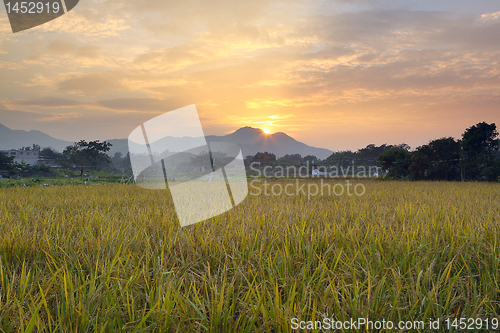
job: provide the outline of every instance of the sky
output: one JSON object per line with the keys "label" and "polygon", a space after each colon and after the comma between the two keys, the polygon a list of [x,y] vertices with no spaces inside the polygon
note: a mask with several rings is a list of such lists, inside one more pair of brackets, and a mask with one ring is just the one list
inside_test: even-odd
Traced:
{"label": "sky", "polygon": [[413,148],[445,136],[460,137],[466,128],[482,121],[500,123],[500,2],[494,1],[445,0],[441,1],[328,0],[204,0],[170,1],[80,0],[79,4],[66,15],[36,28],[13,34],[4,7],[0,8],[0,123],[12,129],[39,130],[57,138],[70,141],[123,138],[143,122],[174,109],[195,104],[206,134],[224,135],[244,126],[269,129],[270,133],[283,132],[306,144],[333,150],[355,150],[370,144],[408,144]]}

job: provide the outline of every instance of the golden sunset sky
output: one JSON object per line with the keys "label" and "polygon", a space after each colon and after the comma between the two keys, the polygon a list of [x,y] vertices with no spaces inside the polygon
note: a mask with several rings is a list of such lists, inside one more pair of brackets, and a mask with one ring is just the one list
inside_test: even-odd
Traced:
{"label": "golden sunset sky", "polygon": [[100,1],[82,0],[71,12],[47,24],[13,35],[3,5],[0,12],[0,123],[13,129],[40,130],[54,137],[71,141],[101,139],[126,138],[132,130],[145,121],[165,112],[196,103],[206,134],[224,135],[244,126],[267,128],[272,132],[284,132],[307,144],[334,150],[357,149],[372,143],[409,144],[412,148],[444,136],[460,137],[465,128],[482,121],[500,123],[500,1],[405,1],[333,0],[329,1],[271,0],[237,1],[233,0],[143,1],[106,0]]}

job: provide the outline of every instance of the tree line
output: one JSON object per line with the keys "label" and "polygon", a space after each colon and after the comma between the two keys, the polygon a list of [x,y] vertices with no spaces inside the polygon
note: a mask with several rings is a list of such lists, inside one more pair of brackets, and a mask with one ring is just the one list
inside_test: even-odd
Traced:
{"label": "tree line", "polygon": [[22,147],[21,150],[30,151],[35,150],[39,152],[39,158],[42,162],[37,165],[28,165],[23,162],[20,163],[14,162],[14,157],[0,154],[0,171],[8,172],[10,175],[15,174],[48,172],[53,171],[48,164],[54,165],[66,170],[79,170],[83,175],[83,171],[94,170],[106,170],[111,173],[124,170],[131,173],[130,159],[128,153],[124,158],[121,153],[116,153],[112,158],[108,154],[113,144],[105,141],[101,142],[100,140],[88,141],[82,140],[66,147],[61,153],[50,147],[42,148],[36,144],[31,147]]}
{"label": "tree line", "polygon": [[303,157],[299,154],[292,154],[277,158],[274,154],[267,152],[259,152],[254,155],[250,155],[245,158],[245,166],[249,166],[253,163],[257,163],[261,166],[294,166],[309,165],[341,168],[354,167],[380,167],[385,178],[389,179],[463,181],[467,180],[474,181],[478,180],[497,181],[500,177],[500,142],[495,123],[489,124],[484,121],[466,129],[461,138],[445,137],[431,141],[427,144],[417,147],[414,151],[410,151],[410,146],[405,143],[395,145],[383,144],[379,146],[372,144],[353,152],[349,150],[339,151],[322,160],[310,155]]}
{"label": "tree line", "polygon": [[402,147],[396,147],[382,152],[377,159],[381,167],[387,172],[387,176],[394,179],[423,180],[462,180],[477,181],[481,180],[492,181],[498,181],[500,174],[500,142],[495,123],[489,124],[484,121],[466,129],[459,140],[452,137],[445,137],[432,141],[425,145],[417,147],[415,151],[411,151]]}

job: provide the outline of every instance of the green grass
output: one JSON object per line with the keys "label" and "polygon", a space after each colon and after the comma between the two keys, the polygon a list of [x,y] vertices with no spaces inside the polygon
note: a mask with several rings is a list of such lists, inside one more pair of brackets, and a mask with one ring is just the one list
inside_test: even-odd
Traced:
{"label": "green grass", "polygon": [[320,320],[325,316],[346,320],[368,316],[372,320],[422,320],[464,317],[499,318],[500,314],[500,185],[481,183],[384,182],[364,181],[367,193],[363,196],[278,197],[250,196],[234,210],[207,221],[183,228],[179,227],[172,202],[167,191],[149,191],[130,185],[36,187],[0,189],[0,332],[204,332],[291,332],[291,319]]}
{"label": "green grass", "polygon": [[112,178],[110,177],[106,178],[86,177],[66,177],[68,178],[61,177],[57,178],[51,177],[23,177],[18,181],[17,178],[11,179],[0,179],[0,188],[17,187],[34,187],[51,186],[74,185],[99,185],[120,183],[121,178],[117,177]]}

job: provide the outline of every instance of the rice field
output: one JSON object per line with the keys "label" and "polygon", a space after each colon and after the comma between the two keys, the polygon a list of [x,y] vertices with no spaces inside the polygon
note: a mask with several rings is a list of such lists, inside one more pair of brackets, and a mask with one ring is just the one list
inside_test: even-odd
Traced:
{"label": "rice field", "polygon": [[[315,322],[328,317],[343,321],[360,318],[391,321],[426,321],[440,319],[442,324],[434,332],[448,332],[443,323],[448,318],[500,319],[500,184],[472,183],[363,181],[367,192],[362,196],[250,196],[234,210],[201,223],[180,229],[169,192],[145,190],[133,185],[21,187],[0,189],[0,332],[293,332],[292,319]],[[370,329],[360,328],[345,331],[427,332],[431,329]],[[326,329],[307,329],[303,331],[320,332]],[[493,331],[484,327],[470,331]]]}

